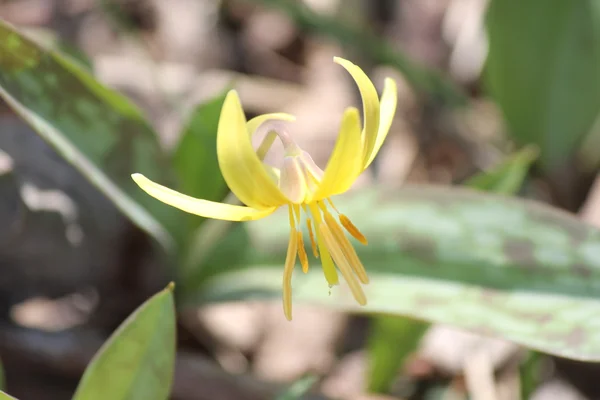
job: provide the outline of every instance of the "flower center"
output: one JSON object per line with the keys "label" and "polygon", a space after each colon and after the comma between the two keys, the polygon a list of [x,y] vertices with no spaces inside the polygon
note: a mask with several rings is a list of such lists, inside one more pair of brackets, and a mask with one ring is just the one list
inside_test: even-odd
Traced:
{"label": "flower center", "polygon": [[[267,133],[256,153],[262,161],[275,140],[279,138],[284,148],[283,164],[280,171],[267,165],[267,170],[272,171],[281,191],[288,199],[289,222],[291,230],[283,277],[284,314],[291,320],[291,279],[297,256],[299,259],[304,273],[308,272],[309,264],[302,231],[302,214],[304,214],[313,255],[320,259],[325,277],[330,287],[339,283],[336,265],[346,281],[356,301],[362,305],[366,304],[366,298],[361,285],[369,282],[366,272],[351,243],[344,233],[344,229],[363,244],[367,244],[366,238],[350,221],[346,216],[340,213],[329,198],[315,201],[313,196],[322,180],[324,173],[314,162],[310,155],[296,144],[282,122],[278,121],[266,121],[256,130],[256,133]],[[338,219],[334,218],[330,209],[338,214]]]}
{"label": "flower center", "polygon": [[282,121],[271,121],[264,122],[258,129],[256,133],[266,133],[265,138],[257,151],[259,158],[263,159],[276,138],[280,140],[284,149],[284,155],[283,164],[278,177],[278,181],[279,187],[283,194],[294,204],[302,204],[312,197],[323,177],[324,172],[316,164],[308,153],[300,148],[291,135]]}

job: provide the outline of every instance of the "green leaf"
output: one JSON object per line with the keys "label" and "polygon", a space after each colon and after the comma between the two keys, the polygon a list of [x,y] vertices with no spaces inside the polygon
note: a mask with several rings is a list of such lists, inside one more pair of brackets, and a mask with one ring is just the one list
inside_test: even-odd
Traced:
{"label": "green leaf", "polygon": [[[180,141],[173,156],[173,163],[178,179],[179,185],[178,190],[190,196],[215,201],[221,201],[229,190],[221,174],[216,153],[216,137],[221,107],[226,95],[223,93],[210,101],[197,106],[193,113],[184,130]],[[197,228],[204,219],[190,215],[188,219],[189,230]]]}
{"label": "green leaf", "polygon": [[397,376],[399,370],[403,366],[409,355],[413,353],[418,345],[423,335],[429,329],[429,324],[409,318],[397,316],[376,316],[372,322],[368,345],[369,360],[368,391],[375,393],[386,393]]}
{"label": "green leaf", "polygon": [[525,359],[519,367],[519,371],[521,386],[521,399],[530,399],[536,389],[542,381],[543,377],[543,362],[546,357],[544,355],[534,351],[529,351]]}
{"label": "green leaf", "polygon": [[175,354],[175,311],[172,291],[175,285],[170,284],[167,288],[150,298],[125,320],[98,352],[86,370],[77,389],[74,400],[126,400],[166,400],[169,395],[173,377]]}
{"label": "green leaf", "polygon": [[306,375],[295,382],[283,393],[278,396],[276,400],[297,400],[302,398],[314,385],[317,381],[318,377],[314,375]]}
{"label": "green leaf", "polygon": [[501,164],[489,171],[476,175],[465,182],[465,185],[471,188],[501,194],[513,194],[518,192],[522,185],[532,164],[537,158],[539,154],[539,150],[534,146],[526,146],[526,147],[509,157]]}
{"label": "green leaf", "polygon": [[17,400],[17,399],[13,397],[2,391],[0,391],[0,400]]}
{"label": "green leaf", "polygon": [[[366,288],[368,306],[357,306],[345,286],[333,287],[330,294],[317,260],[311,260],[311,272],[294,276],[294,301],[315,303],[357,312],[377,312],[402,315],[427,321],[452,325],[488,335],[497,335],[529,347],[565,357],[584,360],[600,360],[600,336],[596,335],[600,322],[600,230],[584,224],[574,217],[537,203],[462,189],[408,186],[398,192],[379,190],[367,191],[336,200],[337,208],[349,216],[369,239],[369,246],[356,246],[372,281]],[[289,227],[285,209],[263,220],[246,223],[252,245],[246,252],[246,262],[236,266],[222,265],[186,300],[203,302],[281,296],[282,272]]]}
{"label": "green leaf", "polygon": [[132,172],[140,172],[164,183],[171,173],[158,145],[155,134],[138,109],[118,93],[105,87],[69,58],[52,51],[46,50],[27,38],[10,25],[0,20],[0,97],[4,100],[69,162],[83,174],[126,215],[135,223],[166,245],[172,241],[164,226],[172,233],[178,230],[178,218],[173,209],[153,199],[137,187],[130,177]]}
{"label": "green leaf", "polygon": [[[368,379],[368,388],[370,392],[379,393],[384,393],[388,392],[400,369],[404,364],[406,359],[415,349],[430,325],[420,321],[399,316],[386,316],[373,317],[368,349],[370,369]],[[524,182],[530,167],[539,154],[536,146],[527,146],[507,159],[494,169],[478,174],[467,181],[466,185],[472,188],[500,194],[515,194],[520,189]]]}
{"label": "green leaf", "polygon": [[541,166],[547,169],[559,168],[572,157],[579,144],[591,130],[600,111],[600,8],[595,0],[567,1],[558,0],[492,0],[488,13],[489,53],[487,63],[487,80],[490,91],[504,113],[510,132],[519,144],[536,144],[541,150]]}

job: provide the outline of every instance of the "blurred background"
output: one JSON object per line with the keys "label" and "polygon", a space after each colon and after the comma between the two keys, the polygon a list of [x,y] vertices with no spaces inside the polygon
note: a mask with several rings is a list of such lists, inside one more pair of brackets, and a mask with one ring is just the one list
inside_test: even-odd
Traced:
{"label": "blurred background", "polygon": [[[287,112],[297,115],[292,134],[323,168],[334,144],[343,109],[361,102],[353,81],[331,58],[339,55],[361,66],[380,90],[386,75],[395,79],[399,88],[398,110],[388,138],[374,165],[359,178],[353,192],[377,183],[393,190],[407,184],[470,185],[485,189],[490,170],[506,172],[510,180],[494,191],[534,199],[576,214],[589,224],[600,224],[600,192],[594,182],[600,159],[600,138],[596,125],[600,102],[600,15],[594,1],[526,0],[0,0],[0,17],[47,46],[67,53],[105,85],[118,90],[143,110],[166,153],[181,152],[182,131],[214,131],[224,89],[237,88],[248,117],[270,112]],[[530,398],[539,400],[600,399],[599,366],[552,357],[500,340],[451,328],[403,319],[385,320],[295,302],[293,322],[284,321],[279,298],[272,301],[221,302],[179,308],[177,327],[178,352],[172,398],[177,400],[336,399],[470,399],[481,400]],[[5,103],[0,103],[0,263],[0,352],[7,392],[21,399],[70,399],[90,358],[116,327],[142,302],[177,276],[174,266],[149,236],[130,222],[106,197],[20,119]],[[124,145],[111,155],[109,168],[122,168],[124,180],[129,177],[128,157],[148,149]],[[211,184],[198,167],[186,193]],[[215,183],[212,198],[223,198],[227,190]],[[182,158],[201,160],[215,154],[193,153]],[[276,159],[281,150],[276,147],[269,157]],[[236,245],[223,251],[236,255]]]}

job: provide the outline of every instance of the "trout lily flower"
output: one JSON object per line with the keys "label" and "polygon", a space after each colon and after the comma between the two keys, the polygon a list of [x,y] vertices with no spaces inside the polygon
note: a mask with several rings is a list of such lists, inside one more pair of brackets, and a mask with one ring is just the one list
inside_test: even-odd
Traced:
{"label": "trout lily flower", "polygon": [[[292,319],[292,273],[298,257],[304,274],[308,271],[309,263],[301,228],[304,218],[313,255],[320,258],[325,278],[330,287],[339,283],[338,269],[346,281],[356,301],[363,306],[368,301],[361,285],[370,282],[367,274],[344,230],[365,246],[368,240],[333,203],[330,197],[346,192],[357,178],[372,162],[386,138],[396,109],[397,93],[395,82],[388,77],[385,82],[381,100],[373,84],[360,68],[349,61],[337,57],[333,60],[348,71],[357,84],[362,98],[363,114],[362,127],[359,111],[353,107],[348,108],[343,115],[339,135],[325,170],[320,169],[309,155],[298,146],[285,128],[285,121],[294,121],[293,115],[279,113],[262,115],[247,122],[237,94],[233,89],[228,93],[222,106],[217,135],[217,153],[220,170],[230,190],[246,206],[213,202],[184,195],[154,182],[140,174],[133,174],[132,178],[147,193],[160,201],[187,212],[204,217],[232,221],[257,220],[268,216],[280,207],[288,207],[290,234],[283,275],[283,310],[288,321]],[[264,156],[277,138],[284,146],[284,159],[280,170],[263,162]],[[262,144],[255,150],[252,145],[251,135],[265,134]]]}

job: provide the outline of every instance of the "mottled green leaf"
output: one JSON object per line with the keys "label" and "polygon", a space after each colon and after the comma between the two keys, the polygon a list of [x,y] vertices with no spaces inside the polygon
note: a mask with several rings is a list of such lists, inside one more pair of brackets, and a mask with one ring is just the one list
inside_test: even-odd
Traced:
{"label": "mottled green leaf", "polygon": [[8,24],[0,20],[0,96],[69,162],[70,162],[120,208],[134,222],[164,243],[169,243],[170,237],[163,226],[174,233],[178,228],[177,215],[173,209],[153,199],[138,188],[129,176],[134,172],[141,172],[164,183],[170,174],[170,169],[161,152],[154,132],[138,109],[118,93],[102,85],[69,58],[41,47],[24,36]]}
{"label": "mottled green leaf", "polygon": [[482,190],[499,194],[515,194],[521,187],[533,162],[538,158],[539,150],[534,146],[528,146],[509,157],[500,164],[491,170],[477,175],[466,181],[465,185],[471,188]]}
{"label": "mottled green leaf", "polygon": [[[346,196],[335,201],[338,209],[347,214],[369,239],[369,245],[357,247],[372,281],[366,288],[368,306],[358,307],[344,285],[332,288],[330,295],[318,262],[313,260],[311,271],[305,275],[297,273],[294,278],[294,301],[316,303],[358,312],[378,312],[403,315],[427,321],[448,324],[489,335],[498,335],[526,346],[566,357],[585,360],[600,360],[600,337],[596,334],[600,324],[600,231],[584,224],[572,216],[537,203],[462,189],[426,187],[407,187],[397,192],[374,190]],[[280,296],[283,264],[289,229],[285,209],[263,220],[247,223],[252,246],[246,253],[247,265],[230,266],[222,265],[195,292],[196,301],[217,301],[243,298]]]}
{"label": "mottled green leaf", "polygon": [[539,146],[541,153],[541,165],[546,168],[558,168],[570,159],[581,141],[591,130],[600,110],[600,8],[595,0],[568,1],[558,0],[493,0],[488,11],[489,52],[487,64],[487,79],[491,93],[502,109],[511,134],[521,144],[533,143]]}
{"label": "mottled green leaf", "polygon": [[164,400],[168,398],[173,377],[175,354],[175,310],[171,285],[148,300],[123,322],[98,352],[86,370],[77,389],[74,400]]}
{"label": "mottled green leaf", "polygon": [[[221,174],[216,153],[216,137],[221,107],[227,93],[223,93],[210,101],[197,106],[191,115],[191,117],[183,131],[182,136],[173,156],[173,163],[178,179],[179,185],[178,190],[190,196],[215,201],[221,201],[229,190]],[[188,216],[190,230],[196,228],[204,220],[195,216]]]}
{"label": "mottled green leaf", "polygon": [[[427,330],[430,324],[401,316],[375,316],[372,320],[372,328],[369,337],[369,344],[368,348],[370,369],[367,379],[369,392],[384,393],[388,392],[396,377],[400,368],[404,365],[406,359],[415,349],[423,335]],[[530,167],[537,157],[539,152],[535,146],[528,146],[509,157],[496,167],[476,175],[465,183],[468,187],[499,194],[514,194],[519,191],[524,182]]]}

